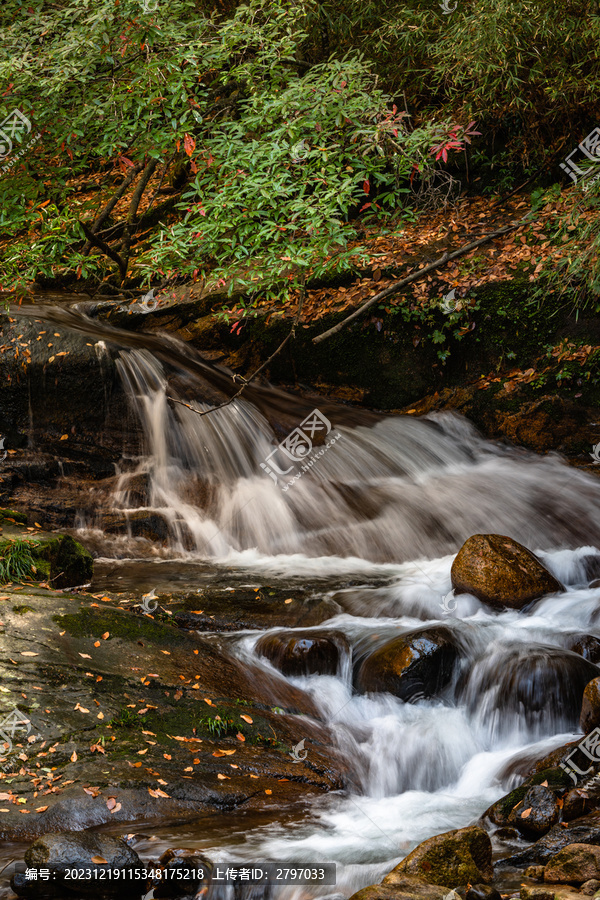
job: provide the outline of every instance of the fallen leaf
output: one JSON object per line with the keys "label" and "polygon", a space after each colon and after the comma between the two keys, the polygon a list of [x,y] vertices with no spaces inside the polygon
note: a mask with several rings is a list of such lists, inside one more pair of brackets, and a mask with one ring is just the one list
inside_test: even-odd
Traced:
{"label": "fallen leaf", "polygon": [[92,659],[92,658],[89,654],[79,653],[80,657],[84,658],[85,659]]}
{"label": "fallen leaf", "polygon": [[36,657],[40,654],[30,651],[25,651],[20,653],[22,654],[20,655],[27,657]]}
{"label": "fallen leaf", "polygon": [[109,861],[103,857],[98,855],[97,856],[93,856],[91,859],[92,862],[98,864],[105,864]]}
{"label": "fallen leaf", "polygon": [[146,748],[137,752],[138,755],[144,755],[148,752],[148,748]]}
{"label": "fallen leaf", "polygon": [[107,808],[110,810],[114,809],[117,804],[116,798],[114,797],[109,797],[106,802]]}
{"label": "fallen leaf", "polygon": [[224,775],[219,773],[216,777],[220,780],[224,780],[229,779],[229,776]]}
{"label": "fallen leaf", "polygon": [[99,647],[100,645],[100,641],[96,641],[95,643],[94,641],[94,647]]}
{"label": "fallen leaf", "polygon": [[270,795],[272,794],[272,790],[270,789],[265,789],[265,794]]}
{"label": "fallen leaf", "polygon": [[36,808],[36,812],[41,813],[47,810],[48,808],[48,806],[44,806],[42,807]]}
{"label": "fallen leaf", "polygon": [[253,724],[253,720],[250,716],[246,715],[241,715],[240,718],[249,724]]}
{"label": "fallen leaf", "polygon": [[115,808],[110,809],[111,814],[113,814],[119,811],[122,807],[121,803],[115,803],[117,804],[113,807]]}
{"label": "fallen leaf", "polygon": [[109,632],[105,632],[102,636],[103,641],[104,640],[107,640],[110,635],[110,633]]}
{"label": "fallen leaf", "polygon": [[78,757],[76,751],[73,751],[73,753],[70,758],[70,761],[73,762],[77,761]]}
{"label": "fallen leaf", "polygon": [[237,739],[242,742],[245,742],[246,739],[245,738],[241,733],[237,733],[236,736]]}
{"label": "fallen leaf", "polygon": [[532,808],[530,807],[519,814],[521,818],[525,818],[529,817],[532,811]]}

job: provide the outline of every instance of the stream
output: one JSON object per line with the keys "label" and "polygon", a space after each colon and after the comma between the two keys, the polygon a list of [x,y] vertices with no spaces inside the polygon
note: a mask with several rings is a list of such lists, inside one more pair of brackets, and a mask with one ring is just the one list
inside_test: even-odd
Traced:
{"label": "stream", "polygon": [[[198,849],[215,861],[337,863],[336,887],[279,887],[277,895],[287,900],[336,894],[348,897],[361,887],[378,881],[420,842],[433,835],[475,822],[488,806],[518,784],[533,762],[580,734],[574,671],[581,658],[569,649],[578,635],[600,636],[600,587],[588,586],[600,573],[600,483],[551,455],[544,458],[482,438],[468,422],[455,415],[360,417],[340,406],[300,403],[275,392],[274,409],[285,408],[295,427],[276,430],[268,413],[268,389],[202,417],[169,396],[205,410],[210,404],[192,400],[199,378],[189,347],[153,335],[152,346],[126,346],[122,333],[79,314],[54,310],[52,319],[88,332],[113,347],[122,383],[145,434],[144,453],[121,460],[112,503],[125,516],[145,510],[163,519],[168,534],[167,547],[154,547],[144,538],[103,535],[90,512],[79,521],[80,538],[97,553],[94,590],[200,590],[204,584],[261,586],[274,580],[291,588],[299,584],[337,602],[342,610],[317,629],[343,632],[352,650],[342,656],[336,675],[290,676],[286,679],[311,697],[353,773],[353,789],[325,795],[299,809],[282,810],[281,816],[235,813],[210,816],[194,825],[137,831],[135,850],[150,860],[170,846]],[[390,694],[354,694],[352,687],[352,653],[425,625],[443,625],[452,631],[462,651],[459,670],[437,698],[406,703]],[[506,534],[532,549],[568,590],[542,598],[522,611],[493,611],[470,595],[452,596],[450,570],[455,553],[469,536],[477,532]],[[258,664],[274,683],[286,678],[254,650],[262,631],[239,631],[217,636],[232,656]],[[507,857],[519,843],[494,839],[495,858]],[[145,484],[145,501],[140,505],[139,481]]]}

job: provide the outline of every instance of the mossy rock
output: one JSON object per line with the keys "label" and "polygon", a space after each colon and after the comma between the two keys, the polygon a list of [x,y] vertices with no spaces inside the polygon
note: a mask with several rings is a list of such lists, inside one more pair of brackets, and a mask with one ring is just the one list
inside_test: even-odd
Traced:
{"label": "mossy rock", "polygon": [[51,581],[53,587],[61,589],[71,587],[79,586],[90,582],[93,574],[93,559],[90,553],[78,542],[68,535],[64,535],[50,540],[42,544],[34,553],[34,558],[38,574],[41,573]]}
{"label": "mossy rock", "polygon": [[27,523],[27,515],[10,509],[4,508],[0,508],[0,521],[7,520],[12,520],[16,523],[26,525]]}
{"label": "mossy rock", "polygon": [[388,878],[395,874],[415,876],[426,879],[428,883],[442,886],[465,885],[469,883],[490,883],[493,878],[492,851],[490,838],[484,830],[476,826],[470,826],[432,837],[419,845],[394,869]]}

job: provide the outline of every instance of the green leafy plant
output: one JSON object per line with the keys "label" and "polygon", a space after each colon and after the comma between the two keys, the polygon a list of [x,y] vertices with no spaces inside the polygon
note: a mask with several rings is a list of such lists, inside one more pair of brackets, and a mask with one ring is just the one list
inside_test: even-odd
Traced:
{"label": "green leafy plant", "polygon": [[29,576],[35,575],[37,571],[34,561],[31,542],[24,541],[20,539],[11,539],[0,542],[0,582],[4,583],[12,581],[18,581]]}

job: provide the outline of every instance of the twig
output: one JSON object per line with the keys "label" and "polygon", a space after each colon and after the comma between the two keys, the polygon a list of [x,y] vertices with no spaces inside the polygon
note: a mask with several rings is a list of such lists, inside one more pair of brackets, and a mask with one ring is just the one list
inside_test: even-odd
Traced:
{"label": "twig", "polygon": [[111,259],[116,262],[119,267],[123,281],[125,279],[127,264],[120,255],[107,244],[94,234],[86,224],[80,220],[78,220],[89,242],[94,245],[99,249],[107,256]]}
{"label": "twig", "polygon": [[497,237],[528,223],[527,217],[519,222],[502,228],[466,245],[451,253],[447,253],[430,264],[412,273],[402,280],[391,285],[368,300],[352,313],[336,325],[312,339],[312,343],[318,343],[342,330],[344,326],[358,317],[375,303],[396,293],[409,283],[419,279],[428,272],[438,268],[450,261],[463,255]]}
{"label": "twig", "polygon": [[248,379],[244,379],[237,375],[232,376],[234,381],[242,381],[241,388],[227,400],[220,404],[207,410],[201,411],[181,400],[168,396],[167,399],[184,406],[200,416],[204,416],[229,405],[241,395],[244,390],[269,364],[279,353],[291,338],[295,337],[297,326],[301,315],[306,292],[305,275],[303,275],[298,306],[290,332],[272,354]]}

